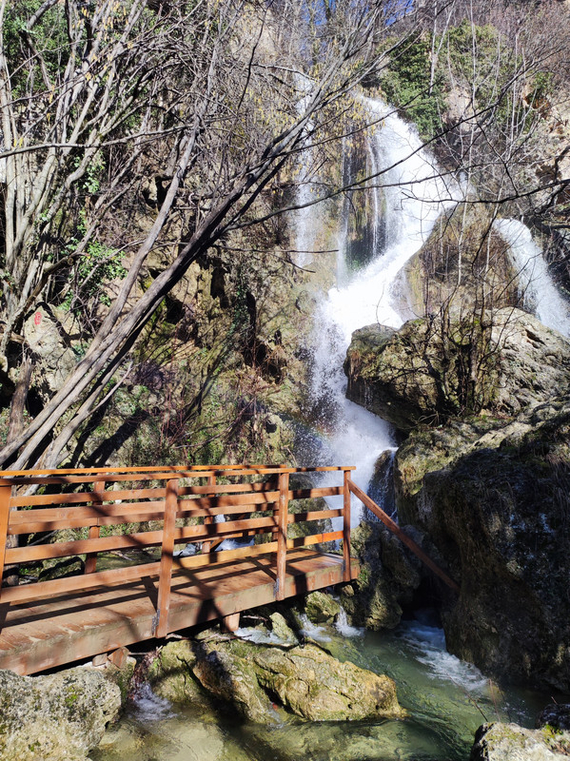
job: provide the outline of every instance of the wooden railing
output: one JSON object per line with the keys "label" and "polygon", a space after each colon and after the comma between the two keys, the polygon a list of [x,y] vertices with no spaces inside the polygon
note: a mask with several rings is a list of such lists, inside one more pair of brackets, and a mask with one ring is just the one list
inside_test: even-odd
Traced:
{"label": "wooden railing", "polygon": [[[172,574],[176,568],[190,572],[205,565],[276,553],[275,599],[284,599],[287,549],[343,540],[344,581],[350,580],[350,472],[352,467],[309,468],[225,466],[168,467],[4,472],[0,477],[0,579],[8,566],[20,575],[19,586],[0,586],[0,603],[25,603],[56,595],[73,594],[102,585],[123,584],[147,577],[158,577],[158,597],[155,629],[156,637],[167,634]],[[33,579],[33,571],[45,562],[79,557],[84,564],[82,574],[47,580]],[[342,474],[343,482],[336,486],[291,488],[290,476],[324,471]],[[295,523],[342,518],[342,529],[293,538],[288,537],[288,527]],[[341,508],[290,512],[290,501],[343,495]],[[127,565],[109,570],[97,570],[104,553],[119,553]],[[255,542],[250,546],[222,550],[219,545],[226,539],[245,539]],[[175,549],[196,544],[198,553],[184,558]],[[9,546],[8,537],[25,537],[19,546]]]}
{"label": "wooden railing", "polygon": [[459,585],[452,579],[421,549],[417,543],[402,530],[394,520],[361,489],[353,482],[349,478],[348,483],[348,491],[353,494],[378,518],[383,522],[385,526],[401,540],[407,547],[449,587],[459,594],[460,590]]}

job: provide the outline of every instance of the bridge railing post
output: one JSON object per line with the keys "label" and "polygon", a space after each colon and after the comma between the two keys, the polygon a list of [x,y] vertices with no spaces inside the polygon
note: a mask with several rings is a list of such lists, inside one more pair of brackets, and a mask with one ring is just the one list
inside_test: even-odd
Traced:
{"label": "bridge railing post", "polygon": [[[97,553],[87,553],[84,571],[87,574],[92,573],[96,571]],[[93,487],[93,491],[96,496],[94,503],[96,505],[102,504],[102,499],[100,496],[105,490],[105,481],[96,481]],[[89,525],[88,538],[91,539],[95,539],[100,537],[100,525]]]}
{"label": "bridge railing post", "polygon": [[[212,541],[203,541],[201,549],[202,554],[208,554],[211,550]],[[208,476],[208,485],[215,486],[217,482],[216,474],[211,474],[213,475]],[[204,525],[210,525],[214,523],[214,517],[211,515],[204,517]]]}
{"label": "bridge railing post", "polygon": [[11,486],[2,485],[0,488],[0,599],[1,597],[1,591],[5,562],[5,557],[7,542],[10,508],[10,503],[12,488]]}
{"label": "bridge railing post", "polygon": [[343,581],[347,582],[351,580],[350,538],[351,508],[351,494],[350,490],[351,478],[351,474],[349,470],[344,470],[343,499]]}
{"label": "bridge railing post", "polygon": [[154,635],[159,638],[165,637],[168,632],[168,616],[169,612],[173,561],[175,525],[178,503],[178,491],[179,483],[178,479],[167,480],[166,489],[162,549],[161,557],[157,609],[154,627]]}
{"label": "bridge railing post", "polygon": [[278,531],[277,534],[277,567],[276,592],[275,596],[277,600],[283,600],[285,596],[286,560],[287,541],[288,511],[289,473],[279,473],[279,494],[277,524]]}

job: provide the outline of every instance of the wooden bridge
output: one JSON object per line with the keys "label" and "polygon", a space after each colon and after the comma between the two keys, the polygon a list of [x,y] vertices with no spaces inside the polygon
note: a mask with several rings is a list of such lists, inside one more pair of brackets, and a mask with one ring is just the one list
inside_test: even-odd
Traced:
{"label": "wooden bridge", "polygon": [[[0,666],[26,675],[103,653],[222,617],[229,628],[236,628],[240,611],[356,578],[359,566],[350,557],[350,515],[351,467],[323,468],[250,467],[243,466],[171,467],[4,472],[0,477],[0,578],[17,577],[18,585],[0,587]],[[315,487],[310,484],[310,474],[325,471],[341,482],[336,485]],[[341,506],[330,510],[327,505],[302,501],[338,496]],[[331,521],[342,527],[331,531]],[[60,575],[70,569],[74,575]]]}

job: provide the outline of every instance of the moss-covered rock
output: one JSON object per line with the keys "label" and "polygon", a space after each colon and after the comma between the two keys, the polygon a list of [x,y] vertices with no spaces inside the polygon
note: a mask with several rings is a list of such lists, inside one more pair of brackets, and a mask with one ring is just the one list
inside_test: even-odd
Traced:
{"label": "moss-covered rock", "polygon": [[195,705],[203,705],[208,703],[207,695],[194,675],[193,670],[197,661],[194,651],[196,644],[189,640],[180,640],[166,644],[159,652],[148,668],[146,678],[157,695],[174,703],[189,703]]}
{"label": "moss-covered rock", "polygon": [[550,727],[546,727],[536,730],[530,730],[511,723],[507,724],[496,722],[483,725],[478,729],[470,757],[470,761],[556,761],[569,758],[570,752],[570,733],[554,730]]}
{"label": "moss-covered rock", "polygon": [[[462,584],[459,600],[442,615],[448,648],[457,655],[476,664],[484,671],[502,679],[567,690],[570,684],[570,604],[567,595],[570,551],[570,523],[568,519],[568,496],[570,489],[570,403],[564,398],[521,415],[498,431],[483,433],[467,452],[461,452],[439,469],[423,474],[420,488],[413,497],[408,490],[403,502],[405,518],[427,534],[449,566],[452,576]],[[399,483],[406,482],[406,451],[398,455]],[[421,451],[413,456],[421,460]]]}
{"label": "moss-covered rock", "polygon": [[285,647],[213,635],[200,640],[195,647],[196,661],[192,671],[206,690],[218,698],[232,705],[241,715],[254,722],[271,723],[279,721],[280,717],[273,700],[299,716],[314,721],[357,720],[376,717],[403,717],[405,713],[398,704],[394,682],[390,679],[362,669],[348,662],[342,663],[316,645]]}
{"label": "moss-covered rock", "polygon": [[[360,573],[354,584],[343,588],[341,592],[341,602],[352,622],[372,630],[393,629],[400,622],[403,610],[402,605],[410,603],[415,589],[419,586],[421,578],[418,569],[419,563],[403,546],[378,520],[369,520],[361,523],[352,533],[352,551],[358,556],[360,563]],[[415,533],[410,527],[409,533]]]}
{"label": "moss-covered rock", "polygon": [[321,591],[315,591],[306,596],[304,603],[305,612],[311,622],[318,624],[321,623],[333,623],[341,609],[339,603],[330,595]]}
{"label": "moss-covered rock", "polygon": [[500,415],[515,415],[530,405],[548,401],[552,396],[569,390],[570,384],[570,344],[563,336],[541,324],[538,319],[517,309],[505,308],[493,311],[456,316],[445,312],[408,322],[397,332],[378,325],[369,326],[354,333],[345,364],[349,398],[388,420],[406,433],[421,424],[438,425],[460,415],[479,413],[483,410]]}
{"label": "moss-covered rock", "polygon": [[349,662],[341,663],[313,643],[305,646],[284,651],[279,648],[264,648],[254,655],[258,680],[265,688],[278,695],[281,702],[296,714],[313,721],[327,721],[356,720],[381,716],[400,719],[405,714],[398,704],[394,682],[389,677],[381,676],[360,668]]}
{"label": "moss-covered rock", "polygon": [[35,677],[21,677],[9,671],[0,671],[0,761],[79,761],[86,758],[89,750],[97,746],[103,735],[107,724],[117,718],[121,705],[120,689],[97,670],[88,668],[74,668],[51,675]]}

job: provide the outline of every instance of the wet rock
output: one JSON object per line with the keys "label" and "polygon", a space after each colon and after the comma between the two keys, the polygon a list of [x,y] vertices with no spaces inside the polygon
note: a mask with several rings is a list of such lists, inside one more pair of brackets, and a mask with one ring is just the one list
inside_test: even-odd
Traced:
{"label": "wet rock", "polygon": [[266,688],[278,696],[282,703],[296,714],[312,721],[331,721],[356,720],[382,716],[400,719],[404,714],[397,701],[395,685],[392,679],[362,669],[349,662],[341,663],[317,646],[310,644],[303,647],[294,648],[285,652],[278,648],[264,649],[254,656],[258,681]]}
{"label": "wet rock", "polygon": [[470,757],[470,761],[555,761],[559,759],[567,759],[570,754],[570,734],[565,732],[553,732],[549,729],[539,730],[529,730],[512,723],[508,724],[498,722],[482,725],[477,731]]}
{"label": "wet rock", "polygon": [[293,630],[288,625],[286,620],[282,614],[278,612],[275,612],[270,615],[271,629],[274,636],[278,637],[281,643],[286,646],[293,646],[299,644],[298,640]]}
{"label": "wet rock", "polygon": [[[499,679],[566,691],[570,682],[570,601],[567,595],[570,551],[570,525],[568,521],[568,496],[570,483],[570,401],[560,398],[524,414],[493,433],[483,433],[484,446],[473,440],[455,459],[452,455],[437,469],[413,476],[418,488],[414,494],[409,487],[400,501],[401,519],[410,522],[428,535],[461,587],[459,600],[441,614],[449,650]],[[432,436],[413,435],[397,457],[398,488],[408,486],[411,472],[408,453],[417,462],[424,450],[428,463],[433,456]]]}
{"label": "wet rock", "polygon": [[536,727],[540,728],[548,725],[552,728],[560,730],[570,730],[570,704],[561,704],[553,703],[546,706],[537,718]]}
{"label": "wet rock", "polygon": [[234,706],[240,714],[251,721],[263,723],[274,723],[278,720],[270,699],[260,685],[257,678],[257,670],[250,656],[257,648],[247,643],[239,643],[242,647],[236,648],[230,643],[218,642],[202,642],[197,650],[198,659],[192,671],[203,687],[216,697]]}
{"label": "wet rock", "polygon": [[325,623],[333,623],[336,617],[340,612],[341,608],[338,602],[329,595],[321,591],[315,591],[306,596],[305,601],[305,612],[310,621],[316,624]]}
{"label": "wet rock", "polygon": [[[414,591],[420,583],[419,561],[404,547],[400,541],[383,526],[378,519],[362,522],[352,533],[352,549],[359,559],[361,568],[357,581],[351,586],[344,587],[341,591],[341,602],[354,625],[359,625],[374,630],[393,629],[399,624],[403,611],[401,606],[411,602]],[[409,528],[407,533],[414,534],[414,530]],[[422,541],[420,537],[416,535],[413,539]]]}
{"label": "wet rock", "polygon": [[0,761],[56,761],[85,759],[89,750],[97,746],[103,736],[107,724],[117,718],[121,705],[120,689],[97,670],[86,668],[75,668],[50,675],[35,677],[21,677],[9,671],[0,671],[0,704],[2,708],[0,719]]}
{"label": "wet rock", "polygon": [[157,695],[174,703],[191,703],[195,705],[201,705],[208,701],[204,691],[194,676],[193,671],[197,661],[193,643],[187,639],[169,643],[161,649],[157,657],[151,664],[147,673],[147,678],[153,690]]}
{"label": "wet rock", "polygon": [[214,638],[200,643],[196,653],[198,659],[193,671],[204,687],[217,697],[234,705],[238,712],[254,722],[274,723],[279,719],[269,695],[296,714],[312,721],[335,721],[382,717],[400,718],[406,714],[397,702],[395,683],[389,678],[361,669],[349,662],[342,663],[314,644],[284,649],[278,646],[258,645],[240,639],[228,640]]}

